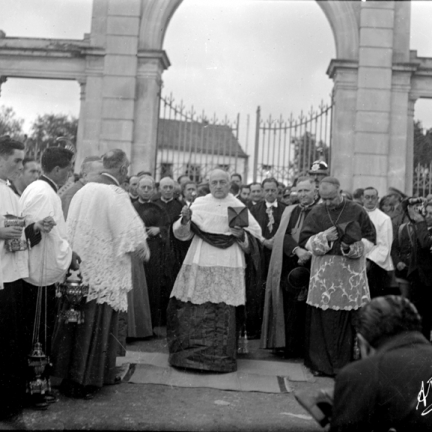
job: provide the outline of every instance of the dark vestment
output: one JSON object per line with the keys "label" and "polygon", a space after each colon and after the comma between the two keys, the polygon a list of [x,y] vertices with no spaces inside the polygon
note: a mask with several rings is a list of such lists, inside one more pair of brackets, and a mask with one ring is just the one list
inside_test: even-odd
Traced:
{"label": "dark vestment", "polygon": [[[262,234],[265,239],[271,239],[276,233],[280,225],[281,218],[286,206],[282,203],[278,202],[277,207],[271,207],[274,220],[271,232],[268,225],[269,221],[269,215],[267,212],[266,201],[262,200],[250,208],[251,213],[256,219],[262,230]],[[259,338],[260,336],[265,293],[265,287],[269,265],[272,250],[264,247],[262,249],[263,258],[262,273],[262,286],[258,293],[255,294],[256,300],[259,304],[259,308],[257,310],[258,314],[253,321],[255,323],[252,328],[247,328],[248,335]],[[248,304],[246,304],[246,310],[248,310]]]}
{"label": "dark vestment", "polygon": [[[349,309],[346,310],[344,305],[338,304],[339,300],[332,300],[332,295],[336,299],[341,299],[348,302],[348,298],[340,295],[341,287],[328,290],[330,307],[311,305],[311,284],[308,295],[306,317],[305,360],[305,366],[327,375],[333,376],[353,358],[355,334],[353,323],[358,305],[364,301],[364,296],[370,297],[366,294],[366,287],[362,290],[356,292],[353,306],[348,305]],[[351,221],[357,221],[361,227],[362,237],[375,244],[376,238],[376,231],[374,226],[365,210],[359,204],[345,200],[340,205],[333,209],[327,209],[324,204],[318,204],[311,210],[305,220],[300,236],[299,245],[304,248],[310,237],[323,231],[335,225]],[[330,250],[324,255],[330,261],[334,255],[336,259],[342,256],[340,239],[336,239]],[[325,280],[325,285],[328,289],[332,284],[332,280]],[[347,270],[339,269],[346,272],[346,283],[348,284],[349,274]],[[335,261],[334,266],[342,266],[341,261]],[[363,275],[365,279],[362,283],[367,284],[366,274]],[[320,301],[325,301],[323,296]],[[315,276],[312,272],[311,277]]]}
{"label": "dark vestment", "polygon": [[[127,320],[127,336],[133,338],[145,338],[153,335],[150,305],[145,269],[143,263],[138,254],[135,252],[131,254],[132,278],[132,289],[127,294],[128,303]],[[119,322],[119,332],[122,332],[121,326],[124,320],[120,319]],[[125,355],[125,351],[120,354]]]}
{"label": "dark vestment", "polygon": [[[285,325],[285,354],[287,357],[294,356],[303,356],[304,352],[305,326],[306,298],[299,298],[300,292],[289,284],[287,279],[290,272],[295,268],[299,267],[297,254],[293,254],[293,250],[298,246],[298,242],[293,235],[298,237],[300,230],[297,234],[293,233],[298,229],[301,230],[302,226],[307,215],[313,207],[304,208],[297,206],[292,212],[286,231],[284,238],[283,255],[283,261],[281,277],[281,284],[283,296],[284,315]],[[310,260],[304,267],[310,269]]]}
{"label": "dark vestment", "polygon": [[237,369],[236,360],[237,345],[236,330],[236,307],[221,303],[214,303],[208,302],[198,305],[188,302],[184,302],[172,297],[169,302],[167,314],[168,321],[167,328],[167,336],[170,354],[170,364],[177,367],[217,372],[232,372]]}
{"label": "dark vestment", "polygon": [[333,414],[330,432],[388,432],[392,427],[399,432],[424,432],[432,430],[432,413],[422,416],[423,409],[432,404],[432,391],[429,391],[426,404],[417,401],[423,384],[425,394],[427,394],[429,384],[426,382],[432,378],[432,347],[419,332],[407,332],[391,337],[381,345],[373,356],[350,364],[341,370],[336,378],[334,398]]}
{"label": "dark vestment", "polygon": [[147,242],[150,252],[150,258],[148,262],[144,263],[148,292],[152,322],[152,327],[158,327],[166,324],[166,309],[168,305],[169,297],[174,282],[172,279],[173,253],[170,247],[170,236],[171,222],[168,213],[156,202],[141,203],[138,201],[134,203],[134,207],[145,224],[146,228],[157,227],[161,230],[157,236],[148,237]]}
{"label": "dark vestment", "polygon": [[[172,224],[180,218],[180,214],[184,204],[175,198],[167,203],[160,198],[151,200],[157,204],[166,211],[169,217],[170,221],[170,247],[172,252],[174,256],[174,262],[171,271],[172,284],[175,280],[183,262],[189,248],[191,241],[186,241],[182,242],[175,238],[172,231]],[[172,288],[171,285],[170,292]]]}
{"label": "dark vestment", "polygon": [[0,345],[1,349],[0,360],[0,383],[2,398],[0,405],[0,420],[19,413],[23,408],[26,389],[26,382],[27,362],[26,357],[30,350],[23,337],[22,302],[23,300],[22,283],[21,279],[10,283],[4,283],[4,289],[0,290]]}
{"label": "dark vestment", "polygon": [[[85,303],[82,309],[85,315],[84,323],[78,324],[67,323],[59,318],[53,337],[53,355],[54,371],[53,375],[78,385],[85,386],[101,387],[105,384],[113,383],[118,347],[118,342],[117,338],[119,313],[106,304],[96,304],[96,300]],[[67,310],[69,306],[62,301],[61,313]]]}
{"label": "dark vestment", "polygon": [[410,300],[416,307],[422,319],[423,334],[429,341],[432,328],[432,256],[430,250],[432,246],[432,238],[425,221],[420,222],[405,224],[398,230],[394,237],[392,248],[392,257],[395,268],[399,262],[404,262],[407,266],[404,270],[400,271],[396,269],[396,276],[406,279],[410,282]]}

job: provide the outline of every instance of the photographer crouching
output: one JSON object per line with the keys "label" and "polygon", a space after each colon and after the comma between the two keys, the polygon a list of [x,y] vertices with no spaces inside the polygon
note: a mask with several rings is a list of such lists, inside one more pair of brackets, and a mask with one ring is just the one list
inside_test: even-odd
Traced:
{"label": "photographer crouching", "polygon": [[432,325],[432,257],[431,253],[432,241],[432,237],[428,228],[432,228],[432,202],[428,202],[421,198],[407,198],[401,202],[403,210],[407,216],[408,222],[401,225],[394,234],[394,239],[392,247],[392,257],[396,272],[397,277],[408,280],[410,284],[408,297],[417,309],[422,319],[422,332],[429,342],[430,340]]}

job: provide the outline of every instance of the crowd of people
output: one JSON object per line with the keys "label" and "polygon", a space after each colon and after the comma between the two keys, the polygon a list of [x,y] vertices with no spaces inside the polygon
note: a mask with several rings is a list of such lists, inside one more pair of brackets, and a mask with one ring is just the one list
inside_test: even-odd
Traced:
{"label": "crowd of people", "polygon": [[[117,384],[115,357],[125,354],[126,338],[153,338],[157,329],[166,325],[170,365],[179,368],[216,372],[235,372],[239,338],[259,339],[261,347],[285,358],[301,358],[315,375],[336,377],[334,430],[350,430],[359,417],[342,415],[340,395],[349,391],[349,376],[361,374],[351,363],[376,352],[384,339],[377,335],[362,310],[369,310],[380,326],[387,315],[409,310],[397,323],[397,332],[416,334],[405,345],[422,343],[422,356],[431,355],[432,305],[432,199],[408,197],[393,187],[381,200],[377,188],[368,185],[351,193],[342,190],[338,179],[330,176],[326,162],[318,160],[288,188],[273,177],[245,185],[240,174],[214,169],[200,185],[184,174],[176,180],[167,175],[157,183],[151,173],[143,171],[129,177],[129,159],[121,149],[85,158],[76,179],[73,175],[74,152],[62,147],[49,147],[42,153],[40,162],[25,157],[23,144],[6,136],[0,138],[0,343],[4,349],[0,362],[0,382],[8,400],[0,406],[1,418],[14,416],[26,404],[43,411],[57,398],[51,388],[30,392],[28,355],[41,347],[52,363],[49,375],[62,379],[59,389],[65,396],[89,399],[104,385]],[[59,287],[72,282],[83,290],[81,302],[71,308],[71,300]],[[416,425],[412,390],[398,402],[408,404],[401,412]],[[432,375],[432,366],[422,366],[422,373],[414,376],[426,382]],[[20,226],[6,224],[10,217],[26,221]],[[393,334],[386,325],[383,334]],[[374,309],[366,309],[371,304],[379,305]],[[385,427],[393,425],[394,416]]]}

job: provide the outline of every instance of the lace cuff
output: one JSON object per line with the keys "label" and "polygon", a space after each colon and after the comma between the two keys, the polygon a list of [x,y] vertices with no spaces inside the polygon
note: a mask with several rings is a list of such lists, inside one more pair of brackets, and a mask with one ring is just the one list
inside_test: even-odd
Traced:
{"label": "lace cuff", "polygon": [[353,243],[350,247],[349,251],[346,254],[341,246],[341,249],[342,255],[346,257],[347,258],[353,259],[357,259],[363,256],[364,254],[364,245],[362,241],[358,241],[358,242]]}
{"label": "lace cuff", "polygon": [[181,224],[181,217],[180,219],[176,221],[173,225],[173,231],[174,235],[178,240],[185,241],[190,240],[194,235],[190,228],[192,223],[188,222],[185,226]]}
{"label": "lace cuff", "polygon": [[328,241],[324,232],[321,232],[311,237],[308,242],[309,245],[312,253],[315,255],[325,255],[331,248],[331,246]]}

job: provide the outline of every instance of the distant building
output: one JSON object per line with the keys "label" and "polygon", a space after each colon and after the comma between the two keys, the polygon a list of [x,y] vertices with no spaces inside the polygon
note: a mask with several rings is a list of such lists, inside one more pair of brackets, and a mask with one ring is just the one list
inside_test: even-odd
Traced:
{"label": "distant building", "polygon": [[247,168],[248,156],[242,149],[233,129],[227,125],[217,125],[204,122],[185,121],[166,119],[159,119],[157,143],[156,176],[157,181],[168,174],[175,179],[179,176],[185,174],[198,183],[206,180],[210,171],[216,168],[221,168],[231,173],[237,172],[244,176]]}

